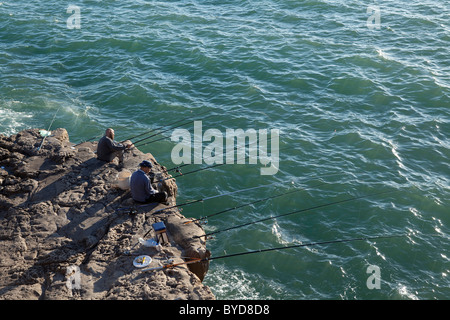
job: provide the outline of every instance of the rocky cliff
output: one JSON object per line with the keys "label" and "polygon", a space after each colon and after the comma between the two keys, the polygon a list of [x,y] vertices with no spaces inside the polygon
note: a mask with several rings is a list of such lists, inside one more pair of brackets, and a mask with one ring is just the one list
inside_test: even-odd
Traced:
{"label": "rocky cliff", "polygon": [[[151,154],[145,154],[134,148],[125,153],[123,169],[119,169],[116,163],[106,163],[96,159],[96,142],[87,142],[73,146],[65,129],[54,130],[44,141],[37,128],[8,137],[0,135],[0,299],[214,299],[214,295],[202,281],[208,269],[208,261],[155,271],[143,271],[133,265],[134,258],[145,254],[153,258],[150,267],[162,266],[169,259],[175,263],[182,262],[189,258],[205,258],[210,256],[204,241],[194,237],[205,233],[197,223],[184,224],[187,220],[176,208],[155,212],[176,204],[177,185],[173,179],[157,183],[156,187],[169,193],[169,203],[146,207],[136,206],[128,191],[118,187],[118,176],[124,170],[135,171],[142,160],[149,160],[154,164],[153,171],[158,180],[168,177],[167,173]],[[146,235],[145,239],[156,238],[152,224],[161,221],[165,222],[169,243],[159,248],[143,246],[138,239]]]}

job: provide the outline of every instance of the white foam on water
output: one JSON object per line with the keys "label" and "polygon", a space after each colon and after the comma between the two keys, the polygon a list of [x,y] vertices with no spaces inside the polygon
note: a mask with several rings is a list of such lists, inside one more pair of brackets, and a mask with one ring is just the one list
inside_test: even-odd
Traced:
{"label": "white foam on water", "polygon": [[24,129],[33,117],[32,113],[20,111],[16,111],[11,108],[22,103],[19,101],[14,100],[4,103],[0,103],[0,119],[2,119],[0,126],[0,133],[8,136],[16,133]]}

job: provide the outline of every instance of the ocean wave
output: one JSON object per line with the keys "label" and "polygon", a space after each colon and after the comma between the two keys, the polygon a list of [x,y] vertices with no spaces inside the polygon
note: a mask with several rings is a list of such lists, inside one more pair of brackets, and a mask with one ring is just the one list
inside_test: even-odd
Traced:
{"label": "ocean wave", "polygon": [[[47,2],[1,1],[0,9],[0,134],[12,134],[29,127],[47,128],[56,113],[54,127],[66,127],[73,142],[102,135],[106,127],[115,127],[117,136],[125,138],[182,119],[194,120],[199,109],[216,115],[203,120],[204,129],[280,129],[280,169],[274,177],[260,176],[260,165],[228,165],[177,178],[181,202],[276,181],[275,191],[282,192],[298,186],[306,189],[296,196],[253,206],[210,221],[209,230],[215,230],[287,212],[383,190],[393,193],[279,219],[223,234],[209,244],[213,255],[291,244],[382,233],[407,232],[407,239],[384,243],[358,243],[304,249],[241,261],[213,263],[206,279],[219,299],[300,299],[423,299],[444,298],[448,257],[442,249],[448,245],[445,205],[448,201],[449,109],[450,103],[448,6],[442,1],[413,1],[407,5],[390,0],[380,3],[381,26],[372,30],[367,26],[369,2],[336,0],[219,2],[208,1],[149,2],[140,0],[122,2],[108,1],[81,3],[81,29],[67,29],[67,4],[51,1]],[[183,211],[186,216],[198,217],[220,209],[272,195],[274,190],[259,190],[203,204]],[[174,145],[168,131],[160,137],[165,139],[141,148],[169,167],[173,167],[170,153]],[[368,291],[366,268],[378,263],[382,272],[382,289]],[[337,176],[311,179],[329,173]],[[324,185],[312,186],[322,180]]]}

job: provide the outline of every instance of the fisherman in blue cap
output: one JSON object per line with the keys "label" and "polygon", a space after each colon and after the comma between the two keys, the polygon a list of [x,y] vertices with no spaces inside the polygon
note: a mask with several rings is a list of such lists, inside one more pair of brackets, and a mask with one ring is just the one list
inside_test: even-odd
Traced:
{"label": "fisherman in blue cap", "polygon": [[130,179],[130,186],[132,198],[137,202],[144,203],[166,202],[168,197],[167,192],[158,192],[152,187],[150,178],[149,178],[148,174],[153,166],[150,161],[144,159],[139,165],[140,169],[139,169],[133,173]]}

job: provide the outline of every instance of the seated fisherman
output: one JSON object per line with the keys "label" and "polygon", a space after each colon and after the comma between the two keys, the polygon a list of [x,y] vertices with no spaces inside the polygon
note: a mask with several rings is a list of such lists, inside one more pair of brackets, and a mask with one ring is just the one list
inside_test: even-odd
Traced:
{"label": "seated fisherman", "polygon": [[140,168],[131,175],[130,181],[130,185],[131,193],[132,197],[135,201],[143,203],[166,202],[168,197],[167,192],[158,192],[152,188],[150,179],[148,175],[152,167],[151,161],[145,160],[139,164]]}
{"label": "seated fisherman", "polygon": [[124,145],[115,141],[114,140],[114,131],[111,127],[105,130],[105,135],[99,140],[97,148],[97,158],[104,161],[111,162],[117,156],[119,160],[119,166],[123,168],[123,154],[125,149],[128,149],[133,145],[131,144]]}

